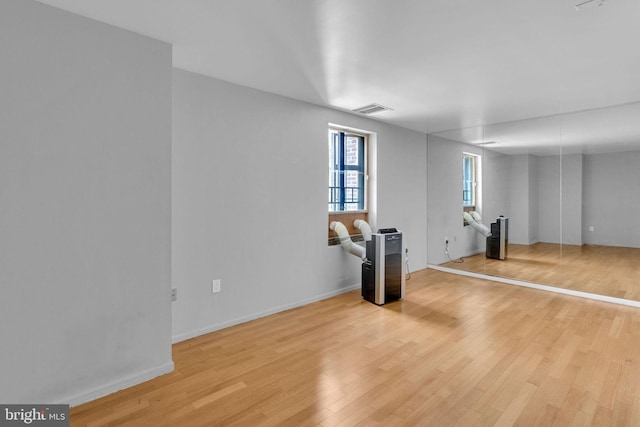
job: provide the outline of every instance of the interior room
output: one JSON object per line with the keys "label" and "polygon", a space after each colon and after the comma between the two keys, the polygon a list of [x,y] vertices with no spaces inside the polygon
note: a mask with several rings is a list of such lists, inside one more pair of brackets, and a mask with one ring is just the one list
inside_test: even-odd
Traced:
{"label": "interior room", "polygon": [[[638,352],[640,313],[640,195],[634,187],[640,179],[640,58],[629,45],[640,38],[640,3],[631,0],[543,1],[537,3],[337,0],[198,1],[194,0],[3,0],[0,4],[0,136],[0,283],[5,294],[0,300],[0,404],[65,404],[71,407],[71,425],[357,425],[552,425],[631,425],[640,420]],[[355,249],[368,245],[354,219],[368,222],[375,234],[394,229],[402,231],[402,276],[407,288],[400,300],[378,305],[362,299],[363,258],[347,253],[333,223],[343,223]],[[359,141],[357,193],[332,199],[331,144],[348,137]],[[487,258],[487,232],[502,215],[508,220],[503,259]]]}

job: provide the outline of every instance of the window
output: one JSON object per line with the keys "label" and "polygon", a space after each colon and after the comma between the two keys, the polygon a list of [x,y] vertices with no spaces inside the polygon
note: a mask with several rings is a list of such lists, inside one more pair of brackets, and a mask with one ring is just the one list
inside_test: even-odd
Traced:
{"label": "window", "polygon": [[[374,154],[377,139],[376,134],[368,131],[349,128],[339,125],[329,124],[328,129],[328,246],[341,244],[337,234],[329,225],[334,221],[338,221],[344,224],[353,241],[362,241],[361,231],[354,226],[354,220],[359,219],[369,222],[370,209],[375,209],[375,205],[371,207],[370,202],[375,203],[375,198],[369,198],[371,192],[375,192],[375,179],[370,183],[368,174],[375,171],[375,163],[369,164],[369,155]],[[369,188],[371,183],[373,187]],[[371,165],[373,169],[369,169]]]}
{"label": "window", "polygon": [[366,135],[359,134],[339,129],[329,129],[329,174],[328,197],[328,212],[366,211]]}
{"label": "window", "polygon": [[468,153],[463,153],[463,192],[462,196],[463,204],[463,211],[469,211],[476,210],[478,203],[479,205],[478,194],[478,173],[480,158],[479,156]]}

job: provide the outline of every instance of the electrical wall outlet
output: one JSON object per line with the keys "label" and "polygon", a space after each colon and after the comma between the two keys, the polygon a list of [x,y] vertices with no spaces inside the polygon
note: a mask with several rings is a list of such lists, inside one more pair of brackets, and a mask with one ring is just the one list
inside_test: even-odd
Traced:
{"label": "electrical wall outlet", "polygon": [[172,302],[178,301],[177,300],[177,288],[172,288],[171,293],[171,298]]}
{"label": "electrical wall outlet", "polygon": [[217,279],[212,281],[212,293],[219,293],[221,290],[221,280],[219,279]]}

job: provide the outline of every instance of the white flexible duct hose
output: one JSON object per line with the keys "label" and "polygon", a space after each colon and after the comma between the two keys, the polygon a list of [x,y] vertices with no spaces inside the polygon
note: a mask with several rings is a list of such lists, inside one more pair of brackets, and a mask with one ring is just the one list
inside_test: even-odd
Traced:
{"label": "white flexible duct hose", "polygon": [[353,242],[350,237],[347,229],[345,225],[338,221],[334,221],[330,223],[330,229],[336,232],[340,238],[340,242],[343,248],[348,252],[364,260],[366,259],[366,252],[365,248],[354,243]]}
{"label": "white flexible duct hose", "polygon": [[361,219],[355,219],[353,225],[361,231],[364,241],[370,241],[372,238],[372,230],[369,224],[365,221]]}
{"label": "white flexible duct hose", "polygon": [[[479,233],[486,237],[491,235],[490,229],[484,225],[475,220],[477,214],[477,219],[481,217],[475,211],[471,214],[467,213],[468,212],[463,212],[463,217],[471,227]],[[476,215],[473,215],[474,212]]]}

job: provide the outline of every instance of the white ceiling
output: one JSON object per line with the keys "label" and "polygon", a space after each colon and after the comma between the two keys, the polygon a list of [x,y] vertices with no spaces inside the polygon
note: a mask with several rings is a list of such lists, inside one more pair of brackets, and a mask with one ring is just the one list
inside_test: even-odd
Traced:
{"label": "white ceiling", "polygon": [[[640,100],[640,0],[606,0],[603,5],[575,10],[576,0],[255,0],[39,0],[44,3],[174,44],[174,66],[239,84],[333,108],[350,110],[374,102],[393,108],[373,118],[426,133],[526,119],[625,104]],[[563,134],[576,136],[584,122],[575,118],[576,130],[563,129]],[[640,119],[636,138],[629,135],[631,124],[624,138],[640,140]],[[607,139],[612,145],[616,137],[609,134]]]}
{"label": "white ceiling", "polygon": [[550,155],[582,153],[586,154],[640,150],[640,102],[597,109],[537,118],[450,130],[437,133],[435,135],[456,141],[472,144],[488,144],[483,147],[506,154],[521,154]]}

